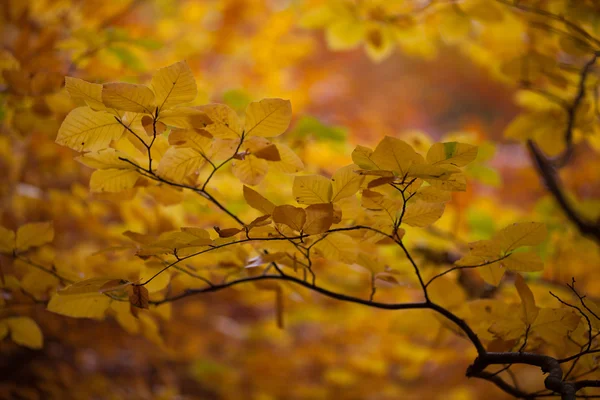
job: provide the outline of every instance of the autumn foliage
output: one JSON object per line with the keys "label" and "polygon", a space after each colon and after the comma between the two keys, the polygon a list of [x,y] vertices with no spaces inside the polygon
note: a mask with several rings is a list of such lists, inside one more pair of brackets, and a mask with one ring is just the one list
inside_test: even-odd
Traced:
{"label": "autumn foliage", "polygon": [[[400,1],[308,0],[299,2],[230,0],[106,3],[9,1],[2,15],[3,48],[0,52],[0,166],[5,180],[0,187],[0,305],[1,397],[12,399],[120,398],[193,399],[365,399],[600,398],[600,288],[596,269],[600,261],[598,71],[600,7],[591,1]],[[436,93],[427,100],[400,68],[414,69],[421,80],[436,79],[442,70],[453,79],[436,85]]]}

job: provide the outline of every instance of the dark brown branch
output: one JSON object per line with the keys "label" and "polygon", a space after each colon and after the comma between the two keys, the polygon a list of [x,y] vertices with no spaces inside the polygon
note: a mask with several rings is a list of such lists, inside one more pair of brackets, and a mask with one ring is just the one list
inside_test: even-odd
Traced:
{"label": "dark brown branch", "polygon": [[568,218],[579,230],[584,236],[588,236],[594,240],[600,245],[600,225],[594,222],[588,221],[577,212],[567,199],[562,189],[556,169],[552,166],[550,162],[536,144],[532,140],[528,140],[527,146],[532,158],[545,185],[557,202],[562,210]]}

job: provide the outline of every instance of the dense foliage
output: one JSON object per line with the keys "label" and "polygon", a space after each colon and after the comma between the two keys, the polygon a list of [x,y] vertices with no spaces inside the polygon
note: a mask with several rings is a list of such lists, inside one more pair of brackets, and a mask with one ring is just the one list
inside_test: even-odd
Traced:
{"label": "dense foliage", "polygon": [[2,13],[0,65],[0,164],[2,171],[0,229],[0,342],[2,376],[0,397],[24,399],[66,398],[365,399],[420,398],[600,398],[600,289],[596,270],[600,260],[598,72],[600,6],[589,0],[544,1],[465,0],[461,1],[256,0],[84,2],[30,0],[8,2]]}

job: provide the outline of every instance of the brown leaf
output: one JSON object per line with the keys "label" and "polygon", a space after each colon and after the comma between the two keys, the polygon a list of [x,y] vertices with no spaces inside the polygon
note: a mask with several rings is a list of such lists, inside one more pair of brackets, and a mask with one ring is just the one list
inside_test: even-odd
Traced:
{"label": "brown leaf", "polygon": [[281,157],[276,145],[272,144],[269,145],[253,153],[255,157],[264,159],[270,161],[280,161]]}
{"label": "brown leaf", "polygon": [[154,124],[154,119],[148,115],[144,115],[141,120],[142,125],[148,136],[153,136],[154,134],[158,135],[163,134],[167,127],[164,123],[160,121],[156,121],[156,124]]}
{"label": "brown leaf", "polygon": [[306,220],[302,230],[309,235],[322,233],[328,230],[332,225],[334,218],[333,203],[325,203],[323,204],[314,204],[309,206],[304,210],[306,214]]}
{"label": "brown leaf", "polygon": [[132,306],[145,309],[149,309],[149,296],[148,291],[145,286],[137,285],[132,285],[128,287],[129,299]]}
{"label": "brown leaf", "polygon": [[374,180],[368,183],[368,185],[367,185],[369,189],[372,188],[380,186],[394,182],[395,178],[396,177],[382,177]]}
{"label": "brown leaf", "polygon": [[284,205],[280,206],[276,206],[273,211],[272,217],[274,222],[284,224],[297,231],[301,231],[305,223],[306,219],[306,214],[304,209],[296,207],[289,205]]}
{"label": "brown leaf", "polygon": [[269,218],[270,219],[271,215],[264,215],[259,217],[258,217],[251,222],[251,223],[247,225],[248,229],[251,229],[255,227],[265,226],[270,224]]}
{"label": "brown leaf", "polygon": [[217,233],[218,233],[219,237],[224,238],[230,237],[235,235],[242,231],[242,229],[236,228],[232,228],[220,229],[219,227],[215,226],[214,228]]}

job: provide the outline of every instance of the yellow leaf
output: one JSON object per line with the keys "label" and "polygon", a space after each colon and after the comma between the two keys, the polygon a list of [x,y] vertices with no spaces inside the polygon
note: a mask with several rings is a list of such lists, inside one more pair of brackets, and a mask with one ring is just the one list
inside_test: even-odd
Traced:
{"label": "yellow leaf", "polygon": [[449,191],[466,191],[466,179],[463,173],[455,173],[446,179],[442,180],[433,179],[428,181],[430,185],[439,189]]}
{"label": "yellow leaf", "polygon": [[[154,277],[151,281],[144,286],[148,291],[149,293],[153,293],[158,292],[166,288],[169,284],[171,280],[170,272],[166,271],[160,272],[164,269],[165,265],[159,262],[153,261],[147,261],[144,266],[140,272],[140,276],[141,282],[145,282],[150,278]],[[155,274],[160,273],[157,275]]]}
{"label": "yellow leaf", "polygon": [[0,253],[11,253],[15,247],[15,232],[0,226]]}
{"label": "yellow leaf", "polygon": [[120,192],[134,187],[140,175],[136,170],[128,169],[103,169],[94,171],[90,179],[90,190],[93,192],[109,192],[111,193]]}
{"label": "yellow leaf", "polygon": [[523,222],[510,225],[497,232],[494,236],[494,240],[499,242],[505,252],[509,252],[519,247],[526,246],[534,246],[542,243],[545,239],[547,235],[547,230],[545,224],[536,222]]}
{"label": "yellow leaf", "polygon": [[151,89],[144,85],[125,83],[117,83],[107,83],[103,85],[102,94],[102,101],[106,107],[124,111],[152,114],[155,112],[154,105],[155,96]]}
{"label": "yellow leaf", "polygon": [[275,207],[275,205],[257,192],[250,188],[244,185],[243,190],[243,194],[246,201],[251,207],[261,212],[266,215],[272,214]]}
{"label": "yellow leaf", "polygon": [[318,241],[313,247],[325,258],[329,260],[337,260],[349,263],[355,262],[357,257],[357,245],[351,237],[339,232],[334,232],[326,235],[323,239]]}
{"label": "yellow leaf", "polygon": [[347,197],[354,195],[360,188],[364,180],[364,176],[360,175],[355,172],[358,168],[354,165],[350,165],[339,169],[334,173],[331,180],[332,190],[332,196],[331,201],[335,202]]}
{"label": "yellow leaf", "polygon": [[52,241],[54,237],[54,230],[52,222],[43,222],[39,223],[32,223],[21,226],[17,231],[16,236],[16,250],[23,251],[33,247],[37,247]]}
{"label": "yellow leaf", "polygon": [[245,116],[245,131],[246,135],[251,135],[265,137],[271,137],[281,135],[288,127],[292,117],[291,101],[274,98],[272,99],[264,99],[258,102],[253,102],[248,105]]}
{"label": "yellow leaf", "polygon": [[379,167],[379,169],[396,172],[399,176],[403,177],[407,175],[410,167],[413,164],[422,164],[424,161],[422,156],[416,153],[412,147],[407,143],[399,139],[388,136],[386,136],[378,145],[374,151],[371,158],[374,163]]}
{"label": "yellow leaf", "polygon": [[516,253],[513,253],[503,260],[502,261],[502,265],[507,269],[512,271],[527,272],[532,272],[541,271],[544,269],[544,265],[539,255],[532,252],[520,252]]}
{"label": "yellow leaf", "polygon": [[84,103],[95,110],[102,110],[106,108],[102,101],[102,85],[87,82],[81,79],[67,76],[65,79],[65,87],[71,98],[76,102],[80,104]]}
{"label": "yellow leaf", "polygon": [[444,211],[445,207],[443,203],[428,203],[421,201],[418,201],[407,204],[404,216],[401,223],[416,227],[425,227],[434,223],[441,217]]}
{"label": "yellow leaf", "polygon": [[121,159],[129,159],[128,155],[112,148],[108,148],[95,152],[91,152],[85,153],[81,156],[75,158],[77,161],[91,168],[102,169],[136,169],[133,165]]}
{"label": "yellow leaf", "polygon": [[373,154],[373,150],[363,146],[358,145],[352,153],[352,158],[353,162],[361,168],[368,170],[377,170],[381,169],[372,159]]}
{"label": "yellow leaf", "polygon": [[272,163],[273,166],[280,171],[287,174],[291,174],[296,173],[304,169],[304,165],[300,158],[294,153],[294,151],[287,146],[282,144],[276,144],[281,160]]}
{"label": "yellow leaf", "polygon": [[203,128],[205,130],[215,137],[223,139],[234,139],[240,137],[242,129],[238,116],[235,111],[226,105],[222,104],[207,104],[196,108],[206,115],[212,122]]}
{"label": "yellow leaf", "polygon": [[200,153],[206,154],[210,151],[212,144],[212,138],[205,135],[200,131],[180,129],[174,129],[169,134],[168,141],[172,146],[183,147],[188,147],[196,150]]}
{"label": "yellow leaf", "polygon": [[564,308],[558,309],[543,308],[539,310],[538,315],[532,327],[532,332],[550,344],[558,346],[563,346],[569,332],[575,330],[581,319],[580,315],[575,314],[569,310]]}
{"label": "yellow leaf", "polygon": [[499,285],[505,273],[505,270],[498,262],[483,266],[477,269],[479,271],[481,278],[488,283],[495,286]]}
{"label": "yellow leaf", "polygon": [[482,256],[486,256],[489,258],[500,258],[501,250],[501,246],[498,241],[490,240],[483,240],[475,242],[469,243],[469,247],[472,255]]}
{"label": "yellow leaf", "polygon": [[439,165],[417,164],[412,164],[408,170],[407,177],[412,178],[419,178],[427,181],[436,180],[446,180],[452,177],[452,175],[462,172],[458,168],[451,165]]}
{"label": "yellow leaf", "polygon": [[232,164],[232,172],[241,182],[250,185],[256,185],[261,182],[268,171],[268,165],[267,161],[249,155],[243,160],[235,160]]}
{"label": "yellow leaf", "polygon": [[448,164],[460,167],[465,166],[476,159],[478,152],[477,146],[455,142],[448,142],[444,143],[435,143],[429,150],[425,159],[431,164],[438,165]]}
{"label": "yellow leaf", "polygon": [[28,317],[12,317],[4,320],[8,327],[11,333],[11,337],[14,342],[19,345],[34,349],[41,349],[43,346],[43,335],[37,323],[32,319]]}
{"label": "yellow leaf", "polygon": [[182,182],[186,177],[199,169],[205,160],[201,153],[192,148],[182,148],[170,147],[164,155],[159,164],[157,172],[158,175],[178,183]]}
{"label": "yellow leaf", "polygon": [[82,107],[74,109],[70,112],[60,126],[56,140],[56,143],[69,147],[77,151],[94,151],[107,148],[112,141],[120,138],[124,131],[124,127],[116,120],[114,115],[101,111],[96,112],[87,107]]}
{"label": "yellow leaf", "polygon": [[301,204],[317,204],[330,202],[332,198],[333,190],[330,180],[320,175],[312,175],[308,176],[296,176],[294,180],[292,192],[297,202]]}
{"label": "yellow leaf", "polygon": [[441,202],[447,202],[451,200],[451,193],[447,191],[443,191],[431,186],[420,188],[414,198],[426,202],[434,203]]}
{"label": "yellow leaf", "polygon": [[333,203],[325,203],[323,204],[313,204],[304,209],[306,216],[306,220],[303,227],[303,232],[304,232],[310,235],[322,233],[328,230],[331,226],[333,222]]}
{"label": "yellow leaf", "polygon": [[106,311],[110,305],[112,300],[107,296],[101,293],[96,292],[70,295],[62,295],[58,293],[53,296],[47,306],[48,311],[67,316],[78,318],[84,318],[103,319]]}
{"label": "yellow leaf", "polygon": [[207,114],[201,110],[202,106],[197,106],[193,107],[179,107],[174,109],[162,111],[159,115],[158,121],[164,123],[165,125],[185,129],[204,129],[213,122]]}
{"label": "yellow leaf", "polygon": [[401,204],[390,198],[378,192],[366,189],[362,191],[362,195],[361,204],[364,208],[377,211],[382,209],[387,214],[392,221],[394,221],[397,213],[401,209]]}
{"label": "yellow leaf", "polygon": [[119,279],[102,277],[97,278],[92,278],[77,282],[70,285],[59,291],[58,294],[64,296],[73,295],[77,295],[93,293],[101,293],[103,288],[104,290],[107,284],[111,283],[115,281],[120,281]]}
{"label": "yellow leaf", "polygon": [[515,281],[515,285],[517,289],[519,295],[521,299],[523,314],[522,318],[523,322],[527,325],[532,325],[536,318],[539,312],[539,308],[535,304],[535,302],[533,294],[521,275],[516,274]]}
{"label": "yellow leaf", "polygon": [[151,86],[154,92],[156,99],[156,105],[160,111],[168,109],[180,104],[192,102],[197,97],[197,89],[195,79],[189,66],[184,60],[166,67],[159,69],[156,74],[152,77]]}
{"label": "yellow leaf", "polygon": [[282,205],[280,206],[276,206],[273,210],[272,217],[274,222],[284,224],[288,226],[294,230],[300,232],[305,224],[306,219],[306,215],[305,210],[301,208],[288,205]]}
{"label": "yellow leaf", "polygon": [[140,329],[140,324],[138,320],[132,314],[130,310],[130,303],[122,301],[113,301],[110,306],[111,310],[114,311],[114,317],[124,330],[130,334],[135,334],[139,333]]}

